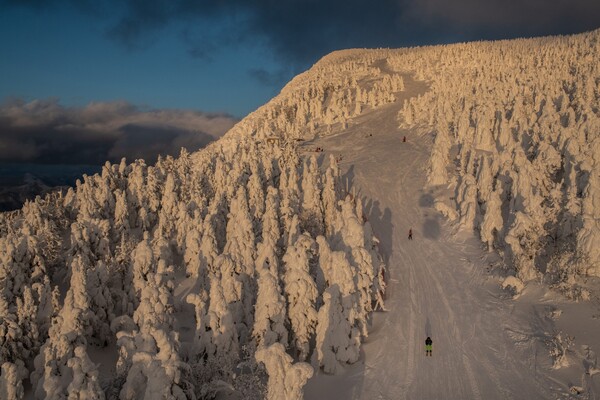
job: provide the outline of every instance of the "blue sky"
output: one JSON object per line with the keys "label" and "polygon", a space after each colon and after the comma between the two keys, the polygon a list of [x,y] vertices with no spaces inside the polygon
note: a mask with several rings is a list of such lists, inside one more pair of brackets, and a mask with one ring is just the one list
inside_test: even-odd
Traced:
{"label": "blue sky", "polygon": [[254,70],[281,70],[281,66],[275,64],[273,56],[262,46],[235,46],[200,57],[192,56],[181,32],[174,27],[167,27],[133,49],[111,39],[107,33],[107,20],[66,7],[43,9],[12,7],[0,12],[0,52],[3,60],[0,64],[0,99],[15,97],[28,101],[34,99],[57,98],[66,106],[84,105],[92,101],[105,101],[124,100],[137,105],[158,108],[196,109],[208,112],[227,112],[240,118],[275,95],[283,81],[267,85],[251,75]]}

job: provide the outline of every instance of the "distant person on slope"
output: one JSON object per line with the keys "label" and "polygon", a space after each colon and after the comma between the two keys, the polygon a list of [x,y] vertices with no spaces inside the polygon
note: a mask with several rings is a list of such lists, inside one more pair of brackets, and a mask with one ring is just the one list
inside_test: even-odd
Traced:
{"label": "distant person on slope", "polygon": [[403,137],[403,142],[406,142],[406,136]]}
{"label": "distant person on slope", "polygon": [[425,342],[426,352],[426,356],[432,356],[432,339],[429,337],[428,336]]}
{"label": "distant person on slope", "polygon": [[412,240],[412,228],[409,229],[408,238],[410,240]]}

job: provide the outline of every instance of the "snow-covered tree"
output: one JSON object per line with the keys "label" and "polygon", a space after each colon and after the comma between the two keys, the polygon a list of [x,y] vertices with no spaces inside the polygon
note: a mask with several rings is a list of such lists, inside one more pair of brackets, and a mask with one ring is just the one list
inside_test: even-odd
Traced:
{"label": "snow-covered tree", "polygon": [[[133,355],[127,377],[119,396],[122,399],[130,400],[144,398],[179,399],[177,400],[195,399],[194,392],[190,390],[184,390],[189,384],[184,378],[185,373],[188,373],[189,366],[181,361],[178,355],[177,340],[177,334],[173,332],[167,332],[161,329],[150,329],[148,333],[142,333],[137,335],[134,340],[135,345],[139,345]],[[119,339],[124,342],[125,337],[123,336]],[[132,342],[131,338],[128,342]]]}
{"label": "snow-covered tree", "polygon": [[329,236],[333,235],[334,231],[335,218],[336,218],[338,206],[338,200],[340,195],[338,187],[339,173],[339,169],[337,165],[337,162],[333,154],[330,154],[329,165],[325,173],[325,177],[321,196],[323,205],[323,210],[325,229],[325,233]]}
{"label": "snow-covered tree", "polygon": [[186,236],[185,243],[184,261],[186,268],[186,273],[188,276],[197,277],[202,273],[201,269],[203,266],[201,260],[201,242],[202,234],[198,228],[192,228]]}
{"label": "snow-covered tree", "polygon": [[205,334],[207,338],[204,342],[205,350],[208,358],[214,358],[217,362],[225,363],[232,358],[236,360],[239,349],[238,335],[236,329],[236,325],[225,296],[224,289],[218,276],[211,274],[210,279],[209,305],[205,325],[207,327]]}
{"label": "snow-covered tree", "polygon": [[334,374],[340,371],[340,367],[345,363],[352,363],[357,361],[359,357],[360,335],[358,331],[352,327],[344,312],[342,304],[342,295],[337,284],[335,284],[327,288],[323,296],[324,302],[318,312],[318,322],[316,332],[316,351],[314,354],[314,363],[323,368],[324,372]]}
{"label": "snow-covered tree", "polygon": [[285,347],[280,343],[275,343],[267,347],[261,348],[256,353],[256,360],[264,364],[269,376],[267,392],[267,399],[272,400],[284,399],[295,400],[299,400],[303,399],[303,388],[306,383],[313,375],[313,368],[308,364],[303,362],[293,363],[293,359],[285,351]]}
{"label": "snow-covered tree", "polygon": [[253,274],[255,253],[255,238],[248,208],[246,192],[245,188],[240,186],[235,197],[231,202],[227,225],[227,242],[224,249],[224,253],[229,254],[236,264],[238,272],[250,276]]}
{"label": "snow-covered tree", "polygon": [[22,383],[24,367],[19,368],[17,365],[9,362],[4,362],[1,367],[0,376],[0,398],[8,400],[23,400],[25,393],[24,388]]}
{"label": "snow-covered tree", "polygon": [[156,263],[152,249],[148,233],[145,231],[142,242],[140,241],[133,252],[132,256],[133,284],[136,296],[140,296],[141,290],[145,287],[145,283],[148,279],[148,274],[155,272],[156,268]]}
{"label": "snow-covered tree", "polygon": [[253,325],[253,307],[255,303],[256,295],[256,284],[254,280],[256,251],[255,240],[252,223],[249,214],[245,188],[241,185],[235,198],[232,200],[227,227],[227,242],[224,249],[224,253],[231,259],[234,269],[231,273],[226,274],[222,271],[224,276],[229,276],[234,273],[242,286],[241,291],[241,304],[243,311],[243,321],[248,328]]}
{"label": "snow-covered tree", "polygon": [[284,285],[284,290],[287,298],[288,310],[287,314],[291,324],[293,344],[299,353],[299,360],[305,360],[309,353],[309,343],[314,334],[317,320],[317,312],[315,308],[318,294],[316,284],[310,273],[309,257],[315,246],[315,241],[306,233],[296,239],[293,245],[289,246],[283,260],[285,264]]}
{"label": "snow-covered tree", "polygon": [[270,269],[262,267],[258,271],[258,293],[255,308],[253,335],[258,346],[269,346],[275,343],[280,343],[287,347],[288,341],[288,332],[286,326],[286,312],[285,299],[282,294],[278,278]]}
{"label": "snow-covered tree", "polygon": [[302,222],[306,229],[314,236],[323,234],[323,213],[321,199],[321,181],[318,169],[316,156],[312,156],[304,165],[302,177],[302,193],[303,197],[301,206],[302,210]]}
{"label": "snow-covered tree", "polygon": [[100,385],[98,367],[90,360],[84,345],[79,345],[74,350],[74,356],[67,361],[67,365],[72,371],[73,378],[71,382],[67,387],[68,399],[80,399],[103,400],[105,395]]}

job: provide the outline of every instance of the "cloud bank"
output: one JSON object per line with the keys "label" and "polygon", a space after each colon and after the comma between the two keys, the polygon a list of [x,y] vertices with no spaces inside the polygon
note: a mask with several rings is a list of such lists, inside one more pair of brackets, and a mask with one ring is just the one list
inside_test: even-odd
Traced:
{"label": "cloud bank", "polygon": [[131,161],[137,158],[142,158],[149,162],[154,162],[159,154],[166,155],[177,155],[182,147],[186,147],[190,152],[199,149],[221,136],[237,122],[233,117],[223,114],[210,114],[188,110],[146,110],[123,101],[92,103],[84,107],[64,107],[55,99],[26,102],[19,100],[8,101],[0,105],[0,162],[23,162],[39,164],[91,164],[100,165],[107,160],[115,162],[124,157]]}

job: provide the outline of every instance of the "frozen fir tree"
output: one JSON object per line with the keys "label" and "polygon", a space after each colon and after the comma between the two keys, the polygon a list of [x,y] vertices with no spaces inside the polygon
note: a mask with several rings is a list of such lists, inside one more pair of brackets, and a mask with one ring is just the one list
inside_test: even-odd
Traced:
{"label": "frozen fir tree", "polygon": [[303,387],[313,374],[313,368],[308,364],[303,362],[293,363],[293,359],[285,351],[285,347],[280,343],[275,343],[267,347],[261,348],[256,353],[256,360],[263,363],[269,376],[267,391],[267,399],[271,400],[282,399],[299,400],[303,399]]}
{"label": "frozen fir tree", "polygon": [[287,247],[287,251],[283,258],[285,266],[285,271],[283,278],[288,310],[287,314],[292,328],[292,342],[298,354],[299,360],[305,360],[309,353],[309,343],[314,334],[317,320],[316,304],[318,293],[314,279],[310,274],[310,266],[309,262],[315,247],[315,241],[306,233],[295,239],[294,243]]}

